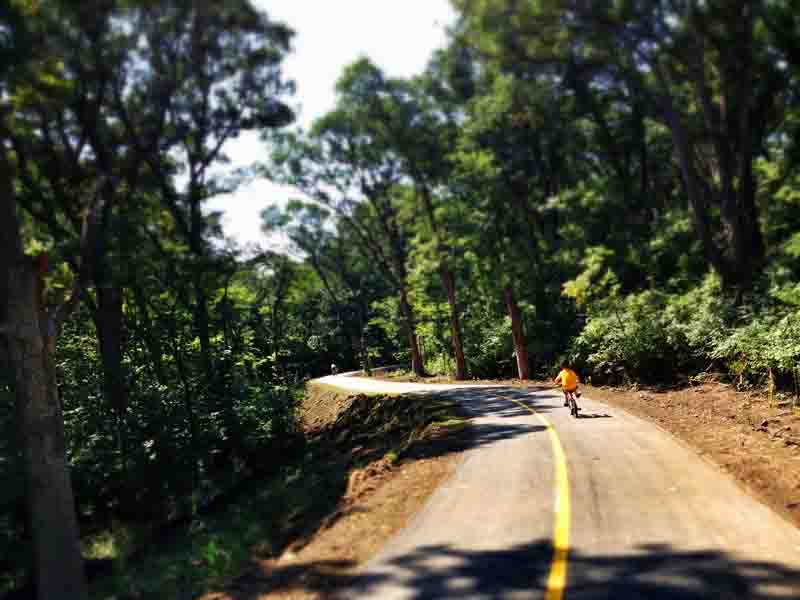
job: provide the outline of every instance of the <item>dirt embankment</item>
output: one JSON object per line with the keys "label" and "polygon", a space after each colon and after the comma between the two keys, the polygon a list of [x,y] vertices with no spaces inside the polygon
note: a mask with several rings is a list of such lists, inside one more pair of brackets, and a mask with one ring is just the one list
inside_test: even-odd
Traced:
{"label": "dirt embankment", "polygon": [[[384,396],[350,395],[330,386],[313,383],[308,389],[302,408],[302,422],[311,442],[309,459],[316,467],[300,477],[315,478],[321,467],[339,481],[338,498],[326,515],[308,520],[304,528],[301,515],[293,539],[278,556],[267,558],[254,557],[252,567],[225,591],[205,595],[204,600],[246,598],[309,599],[348,581],[349,575],[358,565],[376,553],[388,538],[403,528],[437,486],[452,473],[459,459],[460,440],[467,422],[458,413],[456,404],[429,396]],[[318,485],[309,487],[310,493],[322,494],[328,491]]]}

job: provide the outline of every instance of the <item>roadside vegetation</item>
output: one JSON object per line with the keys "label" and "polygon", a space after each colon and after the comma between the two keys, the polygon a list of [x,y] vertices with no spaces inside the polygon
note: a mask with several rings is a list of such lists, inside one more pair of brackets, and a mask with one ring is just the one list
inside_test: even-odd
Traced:
{"label": "roadside vegetation", "polygon": [[279,467],[267,475],[250,479],[217,507],[197,513],[189,526],[158,532],[149,539],[137,539],[135,533],[120,526],[86,541],[86,554],[96,566],[105,563],[108,571],[90,587],[92,598],[191,598],[212,590],[221,590],[260,561],[274,560],[286,552],[302,549],[316,534],[340,518],[355,499],[373,490],[382,476],[468,425],[452,401],[423,396],[354,395],[332,387],[311,383],[297,414],[308,441],[284,458]]}
{"label": "roadside vegetation", "polygon": [[[173,569],[158,568],[177,587],[187,561],[199,561],[189,579],[224,579],[245,551],[230,549],[211,521],[240,509],[242,527],[257,519],[264,529],[233,537],[281,541],[292,530],[282,505],[302,506],[300,488],[280,487],[316,444],[298,417],[304,381],[328,372],[402,363],[417,377],[436,373],[459,380],[545,377],[563,357],[594,383],[683,384],[712,371],[737,388],[760,390],[783,411],[800,406],[800,20],[794,2],[519,2],[512,0],[452,0],[458,19],[422,74],[396,79],[365,57],[348,66],[338,79],[336,104],[306,132],[294,126],[293,104],[302,101],[304,81],[288,82],[282,65],[292,51],[293,26],[272,20],[249,2],[6,0],[0,2],[0,445],[0,591],[35,589],[39,598],[87,598],[86,580],[115,569],[121,578],[152,539],[192,540]],[[289,241],[281,249],[241,248],[223,235],[220,214],[207,210],[208,202],[257,177],[294,186],[297,195],[271,204],[262,212],[263,231]],[[439,415],[402,413],[402,401],[386,398],[381,407],[354,400],[343,419],[379,451],[397,453]],[[225,169],[227,145],[245,132],[262,136],[265,150],[248,170]],[[275,505],[247,504],[263,492]],[[380,440],[368,437],[380,422]]]}

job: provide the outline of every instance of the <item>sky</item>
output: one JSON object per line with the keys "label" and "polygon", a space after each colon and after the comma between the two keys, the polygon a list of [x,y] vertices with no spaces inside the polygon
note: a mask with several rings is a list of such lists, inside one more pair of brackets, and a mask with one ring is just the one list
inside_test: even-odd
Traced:
{"label": "sky", "polygon": [[[295,81],[297,90],[290,104],[299,109],[297,124],[306,129],[315,119],[335,106],[335,83],[345,66],[365,55],[391,76],[402,77],[418,74],[424,69],[433,51],[446,43],[445,28],[453,22],[455,15],[447,0],[255,0],[254,4],[269,14],[272,19],[285,22],[296,31],[292,50],[284,64],[285,77]],[[267,206],[301,196],[296,190],[276,185],[264,180],[257,180],[241,187],[233,194],[218,197],[207,201],[207,210],[224,211],[223,226],[225,235],[244,245],[254,244],[274,246],[282,246],[278,237],[268,241],[260,231],[260,211]],[[266,158],[268,149],[254,132],[242,136],[226,145],[225,152],[232,161],[231,168],[245,166]]]}

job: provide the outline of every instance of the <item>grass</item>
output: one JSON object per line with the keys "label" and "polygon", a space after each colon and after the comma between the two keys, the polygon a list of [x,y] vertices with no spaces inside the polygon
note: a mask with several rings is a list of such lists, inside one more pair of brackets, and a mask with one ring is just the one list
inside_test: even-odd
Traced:
{"label": "grass", "polygon": [[308,390],[307,407],[320,411],[315,436],[308,440],[302,457],[283,466],[276,475],[267,480],[254,482],[232,503],[214,514],[195,519],[190,527],[154,544],[144,557],[132,564],[127,564],[125,554],[136,534],[124,528],[98,536],[86,544],[87,557],[115,559],[115,573],[92,586],[92,598],[122,600],[138,598],[169,599],[190,597],[222,587],[245,569],[252,560],[278,556],[291,542],[312,534],[335,508],[346,492],[350,472],[384,458],[390,465],[402,460],[419,444],[463,428],[467,421],[459,416],[454,403],[429,396],[349,396],[336,388],[318,386]]}

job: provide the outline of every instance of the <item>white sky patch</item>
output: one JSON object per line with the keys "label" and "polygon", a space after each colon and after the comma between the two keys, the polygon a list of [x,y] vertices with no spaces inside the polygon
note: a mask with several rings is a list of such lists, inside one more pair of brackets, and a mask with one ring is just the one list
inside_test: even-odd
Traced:
{"label": "white sky patch", "polygon": [[[345,66],[365,55],[391,76],[408,77],[422,72],[434,50],[446,44],[445,28],[454,22],[456,16],[447,0],[339,0],[335,2],[316,0],[254,0],[254,4],[269,14],[272,19],[285,22],[296,31],[292,50],[284,64],[285,78],[295,80],[297,91],[290,104],[299,106],[298,125],[307,129],[312,121],[332,109],[335,103],[335,84]],[[266,239],[260,230],[260,213],[265,207],[303,196],[298,191],[263,180],[258,180],[238,188],[236,193],[217,197],[208,201],[206,205],[208,211],[224,211],[223,226],[226,235],[242,245],[254,244],[281,247],[286,243],[279,238]],[[225,149],[232,162],[227,168],[243,167],[267,158],[268,148],[260,142],[256,133],[248,133],[229,143]]]}

